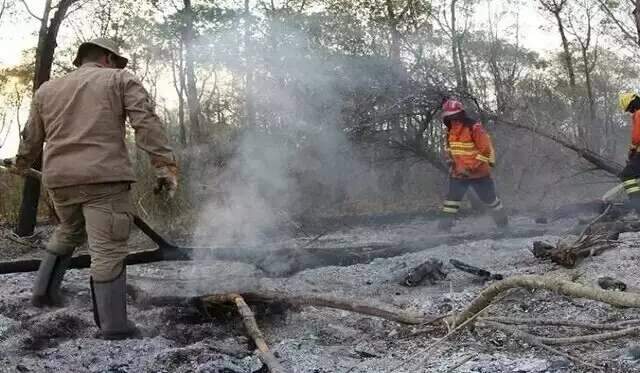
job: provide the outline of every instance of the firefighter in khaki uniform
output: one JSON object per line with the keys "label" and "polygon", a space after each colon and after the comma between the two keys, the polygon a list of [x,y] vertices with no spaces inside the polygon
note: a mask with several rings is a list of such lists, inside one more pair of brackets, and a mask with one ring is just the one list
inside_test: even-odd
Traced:
{"label": "firefighter in khaki uniform", "polygon": [[440,221],[439,228],[444,231],[449,231],[453,226],[463,198],[469,188],[473,188],[483,202],[487,204],[492,211],[492,215],[496,224],[500,228],[506,228],[508,224],[508,218],[499,199],[496,194],[494,182],[491,176],[491,169],[495,162],[495,153],[489,136],[480,122],[469,117],[464,110],[462,103],[452,99],[448,99],[443,104],[443,120],[447,130],[447,146],[450,168],[449,191],[443,206],[444,218]]}
{"label": "firefighter in khaki uniform", "polygon": [[80,45],[74,64],[79,68],[64,77],[44,83],[34,95],[29,121],[22,135],[22,140],[14,164],[18,173],[23,173],[43,151],[43,182],[50,195],[60,222],[48,244],[34,284],[32,302],[37,307],[61,305],[60,286],[75,248],[87,240],[91,257],[91,287],[95,320],[104,339],[123,339],[138,334],[137,327],[127,319],[126,302],[126,267],[124,263],[128,250],[127,245],[132,225],[132,205],[130,201],[130,184],[136,180],[125,142],[125,118],[129,118],[135,133],[135,144],[148,154],[157,176],[157,188],[173,194],[177,187],[177,165],[160,120],[155,113],[148,94],[138,79],[124,70],[128,60],[120,54],[115,43],[107,39],[97,39]]}
{"label": "firefighter in khaki uniform", "polygon": [[635,92],[625,92],[620,95],[619,100],[619,106],[621,110],[632,114],[631,123],[631,142],[629,151],[627,164],[620,175],[625,190],[629,198],[631,207],[640,213],[640,183],[638,178],[640,178],[640,98]]}

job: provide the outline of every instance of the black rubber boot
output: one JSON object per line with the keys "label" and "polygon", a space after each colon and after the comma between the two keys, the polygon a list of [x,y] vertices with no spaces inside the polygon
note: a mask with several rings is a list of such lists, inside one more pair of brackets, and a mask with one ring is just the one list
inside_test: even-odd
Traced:
{"label": "black rubber boot", "polygon": [[56,306],[63,306],[63,299],[60,293],[60,289],[63,278],[71,260],[71,256],[59,256],[49,252],[46,252],[44,257],[41,262],[35,280],[32,295],[32,303],[35,307]]}
{"label": "black rubber boot", "polygon": [[495,210],[491,212],[494,221],[496,225],[499,229],[508,229],[509,225],[509,219],[504,209],[498,209],[500,210]]}
{"label": "black rubber boot", "polygon": [[636,213],[639,217],[640,215],[640,193],[634,193],[629,195],[629,199],[628,204]]}
{"label": "black rubber boot", "polygon": [[439,231],[447,233],[451,231],[451,230],[455,224],[455,218],[451,216],[447,216],[442,218],[441,218],[438,223],[438,229]]}
{"label": "black rubber boot", "polygon": [[126,299],[126,272],[124,269],[121,274],[115,279],[109,282],[95,282],[92,278],[90,281],[93,303],[93,311],[96,324],[100,329],[100,337],[107,340],[119,340],[131,338],[141,338],[140,330],[127,318]]}

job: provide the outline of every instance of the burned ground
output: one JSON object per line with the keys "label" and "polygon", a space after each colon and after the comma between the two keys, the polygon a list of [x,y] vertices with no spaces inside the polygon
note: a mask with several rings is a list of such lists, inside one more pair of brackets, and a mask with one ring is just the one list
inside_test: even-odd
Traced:
{"label": "burned ground", "polygon": [[[639,235],[634,233],[623,234],[617,247],[597,257],[585,259],[574,271],[532,257],[530,250],[535,240],[556,241],[575,225],[577,220],[561,220],[548,225],[536,225],[531,217],[514,218],[513,237],[524,231],[545,231],[534,237],[513,238],[507,235],[435,246],[431,244],[437,236],[434,222],[416,216],[402,221],[360,224],[314,236],[278,243],[287,247],[307,245],[313,238],[316,247],[349,247],[403,243],[413,248],[423,241],[426,249],[388,258],[381,258],[358,264],[310,268],[286,277],[275,277],[248,263],[201,260],[194,262],[171,262],[129,267],[129,281],[133,288],[149,297],[177,296],[186,297],[213,293],[275,290],[293,295],[308,294],[336,296],[345,299],[363,299],[429,315],[460,311],[486,284],[476,277],[456,270],[447,261],[453,258],[508,276],[522,274],[547,274],[594,286],[600,276],[611,276],[624,281],[632,292],[640,286],[637,272]],[[144,339],[106,342],[94,337],[96,330],[92,319],[87,270],[70,270],[63,286],[67,301],[64,308],[39,310],[30,306],[29,301],[33,273],[0,276],[0,372],[257,372],[264,368],[253,352],[254,347],[234,309],[215,315],[206,315],[195,307],[187,305],[150,306],[139,299],[130,299],[129,316],[143,329]],[[587,372],[591,370],[561,357],[528,345],[502,333],[482,328],[472,328],[459,333],[425,353],[420,352],[446,333],[443,329],[401,325],[394,322],[344,311],[320,307],[264,308],[252,304],[260,326],[276,356],[293,372],[448,372],[462,362],[455,372]],[[637,311],[564,296],[545,291],[514,289],[487,311],[493,316],[536,317],[597,322],[611,322],[637,318]],[[603,342],[559,347],[589,362],[607,366],[610,372],[640,372],[640,365],[632,337]],[[413,287],[401,286],[400,281],[407,271],[431,258],[441,259],[448,274],[446,279]],[[38,256],[38,250],[6,239],[2,241],[8,259]],[[492,229],[488,218],[468,218],[466,232],[459,228],[451,234],[459,236]],[[543,336],[574,335],[580,331],[568,328],[530,326],[526,329]],[[149,243],[139,236],[131,242],[135,248],[149,248]]]}

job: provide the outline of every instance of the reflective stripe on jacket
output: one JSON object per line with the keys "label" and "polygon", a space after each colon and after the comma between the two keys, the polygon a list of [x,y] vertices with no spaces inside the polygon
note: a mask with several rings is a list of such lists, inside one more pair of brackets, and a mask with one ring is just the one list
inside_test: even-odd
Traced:
{"label": "reflective stripe on jacket", "polygon": [[491,168],[495,163],[495,152],[490,138],[480,122],[471,125],[465,124],[459,121],[453,121],[448,131],[448,151],[452,161],[451,176],[455,178],[482,178],[490,175]]}

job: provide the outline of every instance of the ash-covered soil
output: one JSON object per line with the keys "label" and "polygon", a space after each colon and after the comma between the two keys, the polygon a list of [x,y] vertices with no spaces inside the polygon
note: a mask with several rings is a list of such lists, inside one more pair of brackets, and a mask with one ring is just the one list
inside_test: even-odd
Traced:
{"label": "ash-covered soil", "polygon": [[[546,232],[537,237],[517,238],[501,235],[496,238],[432,247],[436,223],[418,218],[394,224],[349,227],[313,237],[298,238],[282,244],[304,247],[313,239],[316,247],[343,247],[408,241],[413,245],[427,239],[430,245],[422,251],[345,267],[328,267],[306,270],[287,278],[271,278],[251,264],[208,261],[163,263],[128,267],[129,283],[151,296],[179,295],[188,296],[235,291],[279,290],[295,294],[324,294],[387,304],[431,315],[460,310],[486,285],[471,275],[458,271],[446,264],[447,278],[433,285],[425,284],[411,289],[398,284],[409,269],[433,257],[446,263],[453,258],[508,276],[523,274],[553,274],[593,286],[599,276],[611,276],[623,280],[634,292],[640,285],[638,266],[640,234],[623,234],[619,246],[598,257],[586,259],[573,271],[534,258],[529,251],[535,240],[556,241],[575,225],[576,221],[566,220],[543,226],[535,225],[531,219],[522,217],[513,220],[513,230],[540,229]],[[153,307],[129,303],[130,318],[143,329],[145,337],[139,340],[105,341],[93,337],[96,331],[92,317],[87,270],[70,270],[62,286],[69,302],[64,308],[39,310],[28,304],[34,274],[0,275],[0,372],[265,372],[239,318],[232,313],[223,319],[212,319],[187,306]],[[478,328],[459,333],[424,353],[420,351],[444,335],[442,330],[428,330],[343,311],[317,307],[302,307],[285,311],[275,310],[258,315],[258,322],[276,355],[291,372],[587,372],[588,368],[576,365],[564,358],[525,344],[501,333]],[[638,310],[616,308],[596,302],[570,298],[545,291],[520,290],[512,291],[488,310],[492,316],[535,317],[603,322],[638,318]],[[640,372],[639,348],[635,346],[637,338],[629,337],[606,342],[558,347],[592,363],[607,364],[610,372]],[[0,240],[1,257],[12,259],[32,257],[39,251],[5,238]],[[485,231],[492,228],[490,218],[466,218],[453,234]],[[547,336],[571,335],[576,329],[535,327],[532,332]],[[147,249],[150,245],[143,237],[137,236],[132,241],[132,248]]]}

